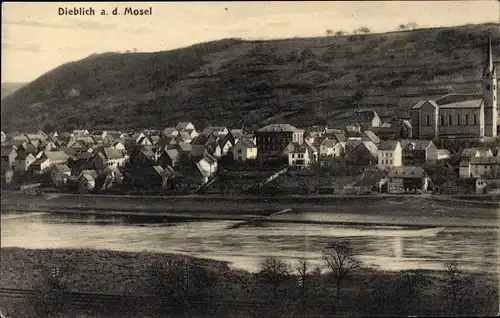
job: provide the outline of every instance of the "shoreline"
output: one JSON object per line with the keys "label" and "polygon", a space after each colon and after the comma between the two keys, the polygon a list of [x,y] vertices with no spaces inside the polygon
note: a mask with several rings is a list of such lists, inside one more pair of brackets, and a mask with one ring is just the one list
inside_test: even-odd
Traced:
{"label": "shoreline", "polygon": [[[69,287],[71,292],[133,296],[153,295],[154,291],[150,283],[151,275],[149,271],[154,263],[189,258],[194,262],[198,262],[217,276],[214,298],[221,302],[242,301],[266,304],[270,298],[269,287],[253,273],[243,270],[231,269],[227,262],[197,258],[181,255],[152,252],[122,252],[107,250],[85,249],[44,249],[0,248],[0,288],[32,290],[40,286],[53,268],[59,268],[61,278]],[[401,271],[389,271],[368,267],[357,271],[341,295],[347,305],[345,312],[355,316],[362,315],[364,306],[371,303],[370,292],[375,289],[385,288],[384,292],[397,293],[396,287],[398,282],[404,282]],[[431,310],[438,314],[442,301],[431,296],[440,291],[445,273],[443,263],[443,270],[417,270],[432,282],[431,286],[426,286],[423,294],[417,296],[423,307],[417,306],[414,310]],[[319,306],[317,310],[322,310],[322,304],[329,304],[334,291],[331,275],[323,270],[320,275],[311,274],[308,284],[311,302],[314,298],[314,306]],[[473,297],[485,297],[491,288],[498,290],[498,277],[497,273],[465,272],[475,284],[474,291],[481,290],[481,296]],[[4,298],[2,310],[11,317],[30,316],[30,304],[21,299],[11,300]],[[276,305],[283,306],[285,316],[291,315],[287,303],[291,301],[297,302],[298,290],[296,280],[295,272],[288,282],[284,282],[282,288],[287,290]],[[493,311],[497,310],[498,296],[488,299],[488,310]],[[109,313],[103,313],[92,307],[93,313],[89,316],[111,317]],[[386,287],[378,287],[377,282],[383,281]],[[204,285],[194,285],[198,288],[208,288]],[[243,317],[252,316],[249,311]],[[71,317],[77,312],[73,309]]]}

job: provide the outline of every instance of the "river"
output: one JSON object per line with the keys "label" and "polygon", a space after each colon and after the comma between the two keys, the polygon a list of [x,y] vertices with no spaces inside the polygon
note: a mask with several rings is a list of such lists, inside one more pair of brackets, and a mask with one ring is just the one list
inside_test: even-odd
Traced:
{"label": "river", "polygon": [[499,239],[498,220],[485,221],[490,227],[472,225],[473,221],[463,218],[451,222],[426,217],[425,221],[443,225],[439,229],[416,226],[417,217],[406,226],[383,226],[384,222],[393,224],[394,216],[369,216],[382,225],[352,225],[287,223],[282,220],[330,220],[334,222],[340,219],[366,220],[367,216],[356,214],[347,215],[319,212],[279,214],[280,222],[267,222],[260,224],[248,224],[236,227],[239,221],[223,220],[180,220],[156,219],[144,216],[99,216],[50,214],[46,213],[2,214],[1,247],[46,248],[86,248],[128,251],[147,251],[185,254],[229,262],[232,268],[256,271],[267,256],[278,257],[288,262],[294,267],[300,259],[307,258],[314,264],[322,266],[321,251],[331,240],[342,239],[349,242],[358,256],[365,264],[386,270],[421,269],[442,270],[446,260],[458,259],[465,270],[477,272],[495,272],[498,266],[499,250]]}

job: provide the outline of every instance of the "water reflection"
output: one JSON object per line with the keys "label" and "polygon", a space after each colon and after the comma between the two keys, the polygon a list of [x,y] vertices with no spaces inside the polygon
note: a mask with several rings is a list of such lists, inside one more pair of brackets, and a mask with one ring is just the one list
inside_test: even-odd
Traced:
{"label": "water reflection", "polygon": [[[368,227],[315,224],[277,223],[265,223],[265,226],[247,226],[235,229],[230,228],[236,221],[201,221],[185,222],[164,218],[108,216],[54,215],[34,213],[22,215],[2,215],[1,247],[17,246],[27,248],[92,248],[131,251],[150,251],[187,254],[231,262],[232,267],[255,271],[265,257],[272,256],[279,257],[291,262],[294,267],[299,259],[308,258],[313,264],[322,265],[321,250],[334,238],[341,237],[349,242],[362,261],[367,264],[389,270],[421,268],[428,269],[443,269],[443,261],[451,259],[459,259],[466,270],[494,272],[498,265],[498,229],[465,228],[446,228],[436,234],[423,229],[401,226],[372,226]],[[309,213],[306,217],[322,217]]]}

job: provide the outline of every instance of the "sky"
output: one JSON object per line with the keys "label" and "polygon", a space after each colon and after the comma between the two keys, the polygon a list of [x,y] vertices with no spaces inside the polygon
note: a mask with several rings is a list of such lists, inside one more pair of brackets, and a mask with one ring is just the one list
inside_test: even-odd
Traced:
{"label": "sky", "polygon": [[[132,51],[145,52],[162,51],[191,45],[196,43],[226,38],[261,39],[325,36],[327,29],[351,31],[365,25],[375,32],[394,31],[399,24],[414,22],[420,27],[450,26],[500,21],[500,4],[497,0],[484,1],[467,1],[317,1],[291,2],[287,1],[267,2],[110,2],[103,3],[95,2],[60,2],[54,3],[2,2],[2,60],[1,81],[27,83],[62,64],[81,59],[95,53]],[[95,16],[79,16],[59,15],[59,8],[82,8],[94,8]],[[123,14],[126,7],[137,9],[153,9],[150,16],[132,16]],[[111,15],[114,8],[118,9],[121,15]],[[103,8],[109,15],[100,15]]]}

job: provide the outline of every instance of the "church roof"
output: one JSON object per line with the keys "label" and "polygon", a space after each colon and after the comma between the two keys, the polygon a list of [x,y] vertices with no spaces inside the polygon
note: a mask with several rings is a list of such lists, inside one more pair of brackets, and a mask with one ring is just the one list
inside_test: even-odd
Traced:
{"label": "church roof", "polygon": [[440,108],[479,108],[483,102],[481,95],[477,95],[455,94],[448,94],[434,101],[438,104]]}

